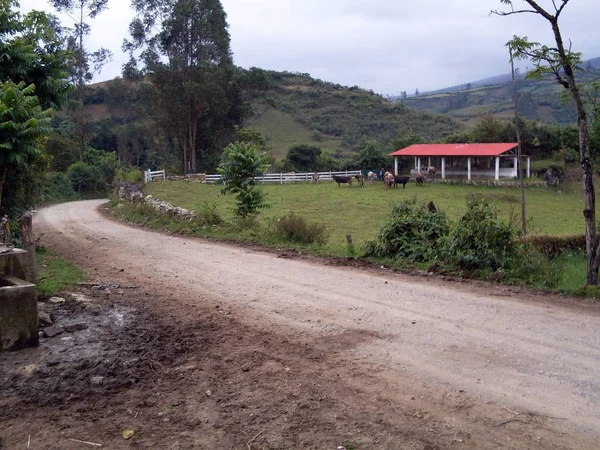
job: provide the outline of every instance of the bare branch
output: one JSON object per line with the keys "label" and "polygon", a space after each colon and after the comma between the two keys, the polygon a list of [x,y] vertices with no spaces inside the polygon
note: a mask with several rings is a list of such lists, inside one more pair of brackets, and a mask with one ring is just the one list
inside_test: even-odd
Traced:
{"label": "bare branch", "polygon": [[533,10],[515,10],[508,12],[505,11],[491,10],[489,15],[508,16],[517,14],[528,13],[538,14],[538,12]]}
{"label": "bare branch", "polygon": [[565,7],[569,1],[570,0],[563,0],[562,4],[558,10],[557,11],[555,16],[557,20],[562,11]]}

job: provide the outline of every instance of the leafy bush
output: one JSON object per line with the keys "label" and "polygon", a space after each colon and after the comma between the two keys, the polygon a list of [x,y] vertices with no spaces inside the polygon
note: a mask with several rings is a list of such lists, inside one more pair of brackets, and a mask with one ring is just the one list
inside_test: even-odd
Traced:
{"label": "leafy bush", "polygon": [[108,152],[101,150],[97,150],[88,146],[85,151],[85,161],[90,165],[96,168],[99,174],[99,182],[98,189],[104,191],[113,183],[116,171],[119,164],[117,158],[116,152]]}
{"label": "leafy bush", "polygon": [[69,167],[67,171],[67,175],[75,192],[96,192],[100,186],[101,182],[101,175],[97,168],[88,164],[80,162],[76,162]]}
{"label": "leafy bush", "polygon": [[223,194],[231,193],[236,195],[236,200],[237,206],[234,212],[237,217],[244,218],[257,214],[259,209],[268,208],[263,191],[257,185],[255,178],[263,175],[266,170],[267,159],[266,154],[257,154],[257,147],[251,143],[245,142],[237,142],[228,146],[224,150],[221,162],[217,170],[225,183],[225,187],[221,190]]}
{"label": "leafy bush", "polygon": [[142,171],[138,168],[125,167],[121,167],[116,169],[114,177],[114,182],[130,182],[139,183],[144,180],[144,175]]}
{"label": "leafy bush", "polygon": [[518,235],[515,228],[499,221],[497,208],[486,199],[481,197],[470,196],[467,200],[467,211],[463,216],[451,229],[449,234],[444,240],[442,248],[442,257],[447,262],[465,269],[496,270],[508,264],[512,258],[517,255],[519,248]]}
{"label": "leafy bush", "polygon": [[44,187],[42,203],[49,203],[72,200],[72,199],[77,198],[70,180],[66,174],[61,172],[50,172],[46,174],[46,182]]}
{"label": "leafy bush", "polygon": [[449,229],[449,223],[446,214],[429,207],[424,203],[417,203],[416,199],[404,201],[394,208],[391,216],[379,231],[376,241],[367,244],[367,256],[403,258],[413,262],[429,262],[437,259],[440,238],[446,235]]}
{"label": "leafy bush", "polygon": [[585,252],[586,248],[586,240],[585,235],[561,236],[554,236],[543,235],[539,236],[528,236],[523,241],[524,243],[538,251],[542,254],[549,258],[554,258],[566,252],[579,251]]}
{"label": "leafy bush", "polygon": [[224,224],[224,221],[219,214],[217,210],[217,203],[213,202],[204,201],[194,209],[197,216],[197,220],[201,226],[206,226],[220,225]]}
{"label": "leafy bush", "polygon": [[284,240],[297,243],[308,244],[325,244],[329,236],[326,225],[321,223],[310,223],[304,217],[293,212],[287,214],[274,220],[273,225],[275,235]]}

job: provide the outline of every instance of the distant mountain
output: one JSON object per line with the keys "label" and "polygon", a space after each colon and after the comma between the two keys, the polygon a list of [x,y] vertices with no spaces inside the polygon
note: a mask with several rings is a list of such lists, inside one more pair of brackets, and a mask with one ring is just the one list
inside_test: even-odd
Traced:
{"label": "distant mountain", "polygon": [[[447,114],[463,122],[472,123],[476,122],[482,114],[490,113],[500,118],[508,118],[513,116],[513,102],[512,79],[511,74],[505,74],[424,93],[403,99],[397,96],[392,98],[397,101],[401,101],[406,105],[413,108],[425,110],[430,112]],[[568,99],[563,94],[567,92],[555,80],[551,75],[539,80],[526,80],[523,74],[518,74],[519,112],[525,117],[532,120],[537,120],[549,124],[569,124],[577,122],[575,109]],[[595,81],[600,81],[600,57],[587,60],[582,63],[583,72],[576,73],[577,81],[582,85]]]}

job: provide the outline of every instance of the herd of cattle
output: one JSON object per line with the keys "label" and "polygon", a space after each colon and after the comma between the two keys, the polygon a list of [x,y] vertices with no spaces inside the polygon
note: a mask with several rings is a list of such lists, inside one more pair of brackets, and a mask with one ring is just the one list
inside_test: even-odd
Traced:
{"label": "herd of cattle", "polygon": [[[405,188],[407,183],[412,179],[408,176],[398,176],[386,170],[383,175],[384,186],[386,190],[393,187],[398,187],[399,183]],[[365,179],[364,175],[361,174],[352,176],[334,175],[333,180],[337,183],[338,187],[342,184],[346,183],[350,186],[352,186],[354,180],[357,180],[359,187],[364,187],[364,183]],[[437,171],[436,167],[430,166],[427,170],[427,177],[420,173],[415,174],[414,178],[417,186],[422,186],[426,178],[429,180],[435,179]],[[377,176],[374,172],[370,171],[367,176],[369,183],[373,184]]]}

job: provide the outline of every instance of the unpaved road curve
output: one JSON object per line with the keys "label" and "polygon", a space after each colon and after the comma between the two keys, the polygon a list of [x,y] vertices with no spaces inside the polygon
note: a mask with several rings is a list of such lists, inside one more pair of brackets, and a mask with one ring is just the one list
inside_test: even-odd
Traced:
{"label": "unpaved road curve", "polygon": [[282,258],[277,255],[198,240],[164,235],[119,224],[104,217],[97,210],[103,201],[89,201],[64,204],[41,210],[37,219],[42,241],[60,253],[67,252],[88,270],[101,269],[104,274],[123,271],[137,283],[151,287],[160,285],[170,294],[167,301],[176,302],[180,295],[210,297],[248,322],[270,326],[283,332],[326,337],[345,330],[364,330],[370,337],[353,349],[356,362],[374,364],[394,373],[450,393],[465,391],[477,402],[556,419],[550,421],[552,427],[590,442],[600,437],[600,315],[595,308],[566,307],[552,301],[527,301],[515,296],[499,296],[497,288],[491,287],[488,294],[468,290],[469,286],[455,286],[436,278],[416,278],[324,265],[307,261]]}

